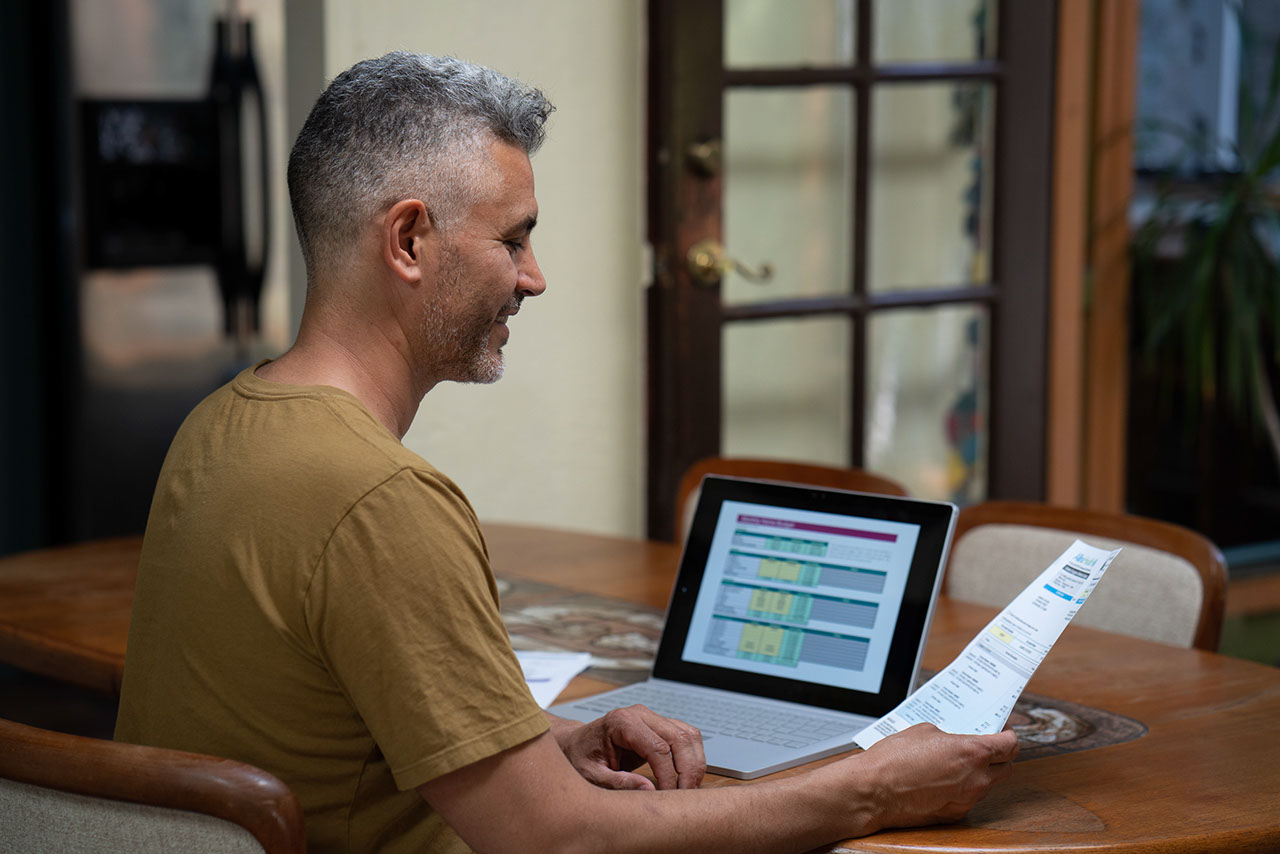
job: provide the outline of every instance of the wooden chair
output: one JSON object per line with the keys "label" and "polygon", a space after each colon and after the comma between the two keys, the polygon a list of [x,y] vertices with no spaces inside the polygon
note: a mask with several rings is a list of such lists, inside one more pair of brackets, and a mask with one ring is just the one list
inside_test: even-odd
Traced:
{"label": "wooden chair", "polygon": [[132,745],[50,731],[0,719],[0,836],[4,850],[98,852],[163,852],[188,851],[269,854],[304,854],[306,848],[302,812],[295,795],[276,777],[246,764],[191,753]]}
{"label": "wooden chair", "polygon": [[1176,645],[1214,651],[1219,644],[1225,601],[1226,570],[1222,554],[1212,542],[1192,530],[1148,518],[1024,502],[992,501],[961,509],[954,541],[943,590],[951,598],[1002,608],[1078,537],[1089,544],[1110,549],[1124,547],[1074,621],[1080,624]]}
{"label": "wooden chair", "polygon": [[675,530],[678,542],[682,542],[691,523],[703,476],[708,474],[805,484],[826,487],[907,497],[908,492],[902,485],[892,480],[863,470],[767,459],[711,457],[697,461],[684,472],[678,490],[676,506]]}

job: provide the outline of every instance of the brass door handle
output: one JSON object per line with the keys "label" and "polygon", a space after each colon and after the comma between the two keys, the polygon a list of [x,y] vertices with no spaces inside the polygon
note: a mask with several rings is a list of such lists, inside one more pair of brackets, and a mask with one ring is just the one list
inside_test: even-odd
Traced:
{"label": "brass door handle", "polygon": [[704,177],[714,177],[720,173],[722,165],[722,145],[720,140],[716,139],[692,144],[685,150],[689,167],[696,173]]}
{"label": "brass door handle", "polygon": [[766,262],[754,269],[727,255],[722,245],[711,239],[705,239],[693,245],[687,253],[687,266],[696,283],[708,286],[716,284],[730,271],[734,271],[751,281],[764,282],[772,278],[774,271],[772,264]]}

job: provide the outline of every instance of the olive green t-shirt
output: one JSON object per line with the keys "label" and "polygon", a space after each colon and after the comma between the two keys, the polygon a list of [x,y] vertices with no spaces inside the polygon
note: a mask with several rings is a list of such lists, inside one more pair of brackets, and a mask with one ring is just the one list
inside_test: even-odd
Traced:
{"label": "olive green t-shirt", "polygon": [[455,485],[403,445],[350,394],[328,387],[291,386],[264,381],[249,369],[200,404],[183,424],[165,460],[153,501],[141,557],[116,734],[118,740],[206,753],[252,763],[280,777],[296,793],[305,811],[310,851],[454,851],[466,847],[414,790],[422,783],[533,738],[547,729],[545,717],[528,692],[498,612],[497,592],[474,511]]}

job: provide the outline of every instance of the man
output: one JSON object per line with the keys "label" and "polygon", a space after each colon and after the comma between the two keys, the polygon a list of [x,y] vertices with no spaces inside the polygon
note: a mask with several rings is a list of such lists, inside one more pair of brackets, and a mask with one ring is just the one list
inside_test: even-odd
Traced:
{"label": "man", "polygon": [[[584,726],[546,716],[525,688],[498,613],[496,591],[475,515],[456,485],[400,444],[424,395],[440,381],[492,382],[500,376],[510,317],[546,287],[529,242],[538,215],[529,156],[539,147],[550,105],[541,94],[493,72],[450,59],[393,53],[342,73],[319,98],[291,154],[288,181],[308,273],[308,293],[298,340],[280,359],[250,368],[195,409],[174,441],[157,486],[140,567],[116,737],[236,758],[270,770],[291,786],[306,810],[309,845],[316,851],[630,851],[799,850],[888,826],[956,819],[1009,770],[1017,745],[1012,735],[952,736],[921,726],[809,774],[754,785],[695,792],[706,768],[697,730],[635,706]],[[628,769],[648,761],[657,785]]]}

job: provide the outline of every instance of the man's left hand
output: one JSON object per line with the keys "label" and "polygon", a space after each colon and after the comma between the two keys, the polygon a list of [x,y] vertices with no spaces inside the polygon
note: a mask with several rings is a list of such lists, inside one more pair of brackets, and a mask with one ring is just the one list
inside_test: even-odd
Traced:
{"label": "man's left hand", "polygon": [[614,710],[588,724],[579,724],[548,714],[553,735],[570,762],[584,778],[598,786],[617,789],[654,789],[655,783],[631,770],[648,762],[658,789],[697,788],[705,776],[706,765],[700,733],[695,727],[680,721],[663,717],[644,706],[637,705]]}

